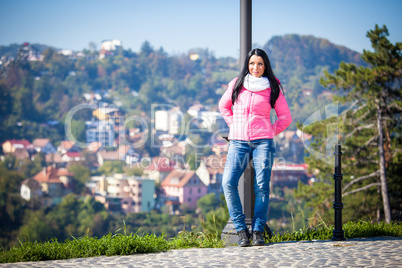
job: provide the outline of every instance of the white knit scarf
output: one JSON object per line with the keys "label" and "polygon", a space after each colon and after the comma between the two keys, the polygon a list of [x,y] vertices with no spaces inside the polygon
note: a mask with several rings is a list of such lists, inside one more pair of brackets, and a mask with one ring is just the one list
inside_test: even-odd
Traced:
{"label": "white knit scarf", "polygon": [[261,91],[270,87],[270,85],[269,81],[267,77],[260,77],[258,78],[253,76],[249,74],[247,74],[244,81],[243,86],[247,89],[253,92],[256,92]]}

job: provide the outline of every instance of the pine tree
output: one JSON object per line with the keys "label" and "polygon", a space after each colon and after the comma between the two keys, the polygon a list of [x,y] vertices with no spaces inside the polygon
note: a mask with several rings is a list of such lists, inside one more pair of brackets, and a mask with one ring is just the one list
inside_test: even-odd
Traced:
{"label": "pine tree", "polygon": [[[348,129],[349,133],[344,136],[345,140],[352,137],[355,141],[355,145],[347,142],[348,150],[353,150],[355,157],[350,159],[355,167],[362,166],[366,174],[353,179],[345,187],[373,177],[379,177],[380,182],[368,184],[349,193],[354,193],[380,185],[384,213],[386,222],[391,222],[391,210],[389,202],[386,167],[401,150],[401,143],[400,128],[402,105],[401,97],[402,67],[401,41],[393,45],[388,39],[389,33],[385,25],[381,28],[376,25],[374,30],[368,31],[367,36],[371,40],[373,52],[364,50],[362,59],[370,65],[366,67],[342,62],[333,76],[327,72],[320,82],[323,86],[337,90],[343,90],[343,96],[339,100],[352,102],[357,100],[360,104],[360,108],[350,111],[353,115],[352,122],[346,123],[347,128],[354,127],[354,129]],[[370,172],[372,164],[377,164],[377,170]],[[372,150],[372,144],[377,146],[376,150]],[[392,138],[400,141],[393,143]],[[359,169],[354,172],[362,173]]]}

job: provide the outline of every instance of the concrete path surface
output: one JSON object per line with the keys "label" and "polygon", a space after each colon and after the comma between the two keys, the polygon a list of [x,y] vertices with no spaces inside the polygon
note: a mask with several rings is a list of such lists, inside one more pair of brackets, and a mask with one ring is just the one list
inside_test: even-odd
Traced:
{"label": "concrete path surface", "polygon": [[197,248],[167,251],[167,252],[144,254],[137,254],[126,256],[100,257],[51,261],[31,262],[0,264],[0,268],[11,267],[15,268],[24,267],[39,267],[43,268],[58,267],[161,267],[382,267],[402,267],[402,237],[376,237],[372,238],[350,239],[344,241],[314,241],[284,242],[269,244],[264,246],[243,248],[237,247],[229,247],[216,249],[212,248],[202,249]]}

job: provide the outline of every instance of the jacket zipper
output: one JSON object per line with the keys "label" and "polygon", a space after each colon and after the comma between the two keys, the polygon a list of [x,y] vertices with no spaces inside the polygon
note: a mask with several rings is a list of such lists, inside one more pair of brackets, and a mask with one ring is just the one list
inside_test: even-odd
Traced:
{"label": "jacket zipper", "polygon": [[248,141],[250,141],[251,133],[250,114],[251,116],[251,107],[253,92],[251,92],[248,106],[248,117],[247,119],[248,129],[247,133],[248,137]]}

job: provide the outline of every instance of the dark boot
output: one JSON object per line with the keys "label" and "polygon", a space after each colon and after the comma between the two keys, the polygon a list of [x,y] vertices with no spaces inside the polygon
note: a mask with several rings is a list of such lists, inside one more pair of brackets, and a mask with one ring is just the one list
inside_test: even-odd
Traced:
{"label": "dark boot", "polygon": [[265,244],[262,232],[257,231],[253,231],[253,236],[252,238],[253,242],[253,246],[261,246],[265,245]]}
{"label": "dark boot", "polygon": [[250,246],[250,234],[248,228],[245,229],[241,231],[237,232],[239,237],[238,245],[241,247],[245,247]]}

